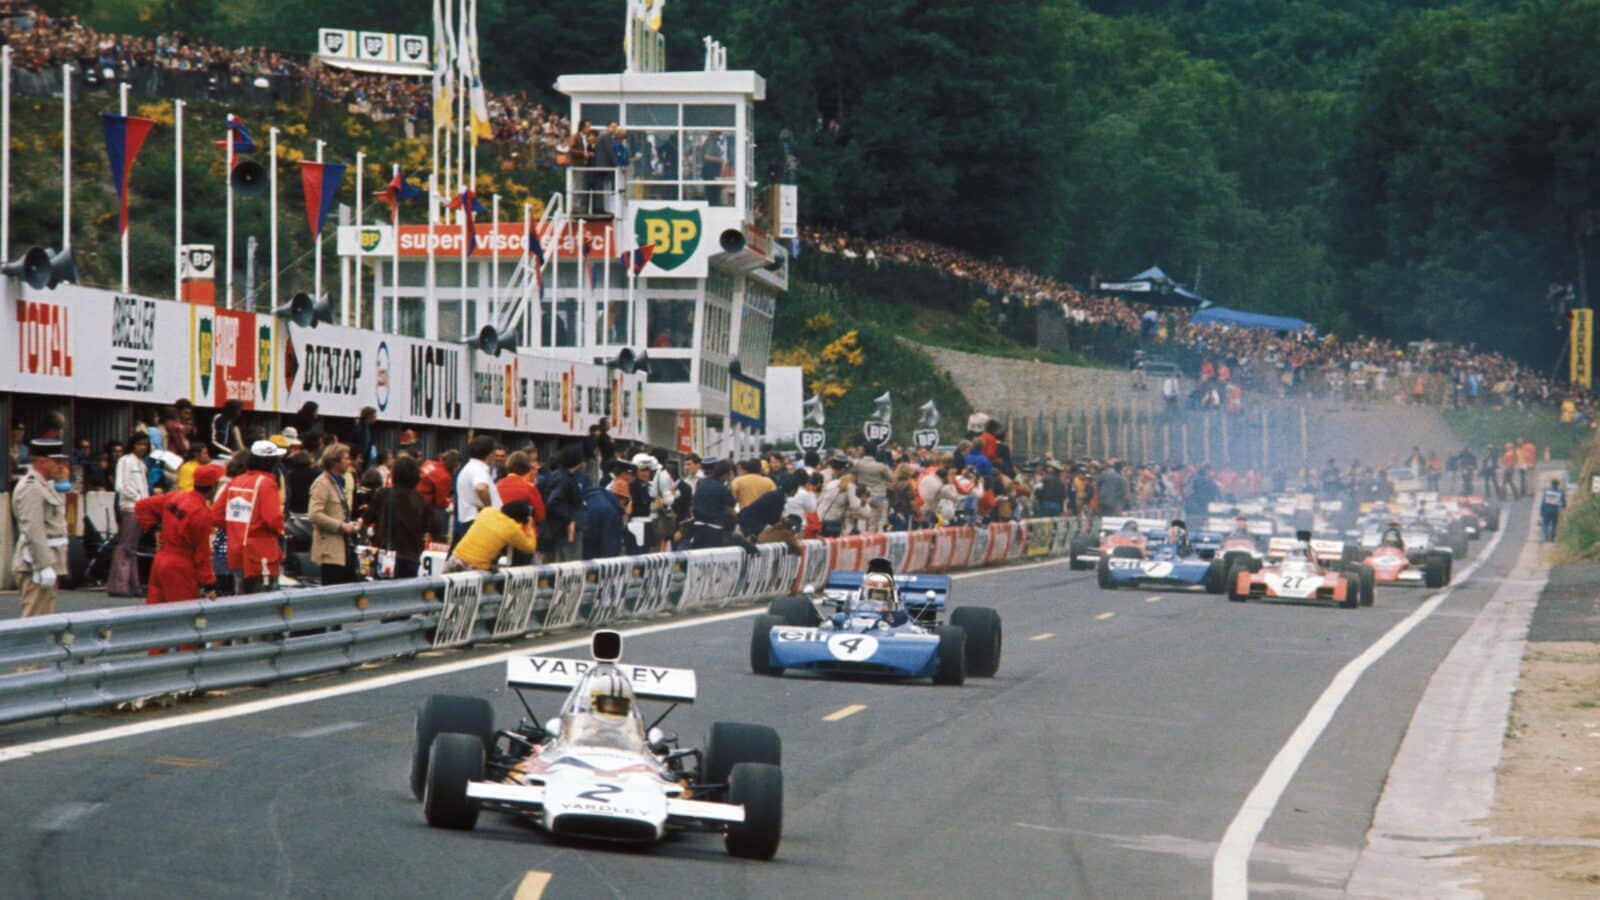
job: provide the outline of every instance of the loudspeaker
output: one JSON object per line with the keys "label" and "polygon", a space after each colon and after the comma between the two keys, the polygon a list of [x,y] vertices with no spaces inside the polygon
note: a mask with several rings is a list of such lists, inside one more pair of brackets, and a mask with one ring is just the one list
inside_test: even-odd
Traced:
{"label": "loudspeaker", "polygon": [[267,173],[262,165],[250,159],[237,159],[230,175],[230,181],[233,191],[243,196],[253,196],[261,193],[267,187]]}
{"label": "loudspeaker", "polygon": [[50,255],[46,249],[35,246],[29,248],[21,258],[5,264],[0,270],[6,277],[18,278],[36,290],[43,290],[48,286],[50,278]]}
{"label": "loudspeaker", "polygon": [[742,251],[746,245],[744,234],[740,229],[727,229],[722,232],[719,238],[719,243],[723,251],[730,254]]}
{"label": "loudspeaker", "polygon": [[650,370],[650,362],[647,352],[641,352],[634,362],[633,367],[634,372],[647,374]]}
{"label": "loudspeaker", "polygon": [[874,398],[874,412],[872,418],[877,421],[886,423],[891,421],[892,417],[892,406],[891,393],[887,391],[878,397]]}
{"label": "loudspeaker", "polygon": [[925,428],[936,428],[940,421],[940,415],[933,400],[931,400],[919,407],[920,417],[920,424]]}
{"label": "loudspeaker", "polygon": [[299,292],[294,295],[289,302],[274,310],[274,315],[287,318],[297,326],[314,328],[323,322],[332,323],[334,319],[334,311],[331,301],[326,295],[314,300],[309,293]]}
{"label": "loudspeaker", "polygon": [[637,370],[639,362],[631,348],[624,348],[619,352],[618,356],[605,362],[606,367],[618,369],[626,374],[632,374]]}
{"label": "loudspeaker", "polygon": [[517,346],[515,333],[510,331],[502,333],[494,325],[484,325],[480,330],[474,344],[479,351],[488,355],[497,357],[503,352],[515,352]]}
{"label": "loudspeaker", "polygon": [[814,395],[803,402],[803,419],[818,425],[825,424],[825,411],[822,399],[819,395]]}
{"label": "loudspeaker", "polygon": [[730,374],[736,376],[742,375],[742,363],[736,356],[730,360],[728,367]]}
{"label": "loudspeaker", "polygon": [[22,257],[0,267],[0,273],[8,277],[19,278],[35,290],[53,288],[64,282],[75,283],[79,280],[74,258],[70,248],[57,252],[51,249],[34,246],[29,248]]}

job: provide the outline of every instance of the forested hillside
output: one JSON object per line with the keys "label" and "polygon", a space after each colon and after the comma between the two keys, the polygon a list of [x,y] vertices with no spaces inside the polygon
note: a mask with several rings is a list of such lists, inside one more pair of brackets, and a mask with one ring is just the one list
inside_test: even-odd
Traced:
{"label": "forested hillside", "polygon": [[[1544,297],[1550,282],[1575,282],[1600,179],[1600,0],[1343,0],[1001,0],[980,4],[950,0],[672,0],[666,11],[669,52],[676,67],[698,67],[702,35],[714,34],[729,47],[730,65],[758,69],[768,78],[769,96],[760,111],[761,167],[776,174],[791,162],[807,219],[866,234],[901,231],[1008,259],[1081,283],[1094,271],[1118,279],[1155,263],[1221,302],[1300,315],[1345,331],[1478,340],[1548,367],[1560,337]],[[316,25],[429,30],[427,0],[224,4],[209,0],[94,0],[88,16],[103,28],[150,31],[176,28],[233,41],[305,51]],[[480,22],[493,87],[545,95],[560,72],[613,70],[620,61],[621,0],[579,0],[535,6],[482,0]]]}

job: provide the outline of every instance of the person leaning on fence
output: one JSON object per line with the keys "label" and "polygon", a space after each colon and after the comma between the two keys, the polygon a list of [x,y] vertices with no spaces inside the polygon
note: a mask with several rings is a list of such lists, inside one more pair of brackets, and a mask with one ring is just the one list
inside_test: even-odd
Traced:
{"label": "person leaning on fence", "polygon": [[12,567],[19,584],[21,618],[55,613],[59,574],[67,571],[68,539],[64,497],[58,489],[67,460],[64,448],[59,440],[35,439],[28,446],[28,470],[14,486],[11,501],[18,538],[13,554]]}
{"label": "person leaning on fence", "polygon": [[[420,568],[420,560],[433,520],[430,503],[415,489],[420,481],[420,467],[415,457],[404,455],[397,458],[393,467],[392,484],[375,493],[364,514],[363,523],[371,531],[373,544],[381,553],[393,553],[392,578],[415,578]],[[377,569],[381,574],[390,568],[380,561]]]}
{"label": "person leaning on fence", "polygon": [[531,504],[524,500],[509,502],[500,508],[486,507],[479,511],[445,563],[444,572],[449,573],[471,570],[493,572],[500,558],[508,548],[530,554],[537,550],[537,540],[532,521],[533,516]]}
{"label": "person leaning on fence", "polygon": [[356,579],[350,562],[351,548],[347,538],[359,531],[360,525],[353,519],[344,484],[346,470],[350,462],[350,451],[347,446],[335,443],[328,446],[322,453],[320,461],[322,473],[311,485],[307,513],[313,527],[311,559],[319,568],[322,585],[346,584]]}
{"label": "person leaning on fence", "polygon": [[[495,486],[502,501],[508,503],[517,500],[528,501],[533,510],[533,519],[536,531],[546,517],[544,502],[536,483],[532,456],[526,451],[516,451],[507,458],[507,473],[497,481]],[[531,555],[515,551],[512,560],[512,565],[526,565],[534,562]]]}

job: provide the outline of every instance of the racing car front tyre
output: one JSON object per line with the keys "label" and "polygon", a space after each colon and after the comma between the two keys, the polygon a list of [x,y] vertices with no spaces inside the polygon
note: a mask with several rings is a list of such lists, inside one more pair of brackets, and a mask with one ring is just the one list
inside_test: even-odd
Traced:
{"label": "racing car front tyre", "polygon": [[1360,571],[1361,594],[1360,605],[1370,607],[1374,605],[1375,599],[1375,573],[1371,566],[1360,563],[1357,567]]}
{"label": "racing car front tyre", "polygon": [[1228,570],[1226,589],[1228,599],[1232,602],[1245,602],[1248,595],[1238,593],[1237,587],[1240,576],[1250,571],[1243,562],[1235,562]]}
{"label": "racing car front tyre", "polygon": [[1097,584],[1101,589],[1108,590],[1114,590],[1117,586],[1116,582],[1111,579],[1109,560],[1106,556],[1101,556],[1098,560],[1096,566],[1096,576]]}
{"label": "racing car front tyre", "polygon": [[952,625],[936,629],[939,640],[937,651],[937,668],[933,676],[934,683],[939,685],[958,686],[964,684],[966,673],[966,634],[964,628]]}
{"label": "racing car front tyre", "polygon": [[950,623],[965,631],[965,660],[967,673],[976,677],[993,677],[998,670],[1002,648],[1002,632],[1000,615],[994,609],[986,607],[960,607],[951,612]]}
{"label": "racing car front tyre", "polygon": [[769,726],[730,722],[714,722],[711,727],[706,743],[701,782],[708,785],[725,785],[736,766],[745,763],[758,763],[776,767],[781,765],[781,741],[776,731]]}
{"label": "racing car front tyre", "polygon": [[781,769],[775,765],[748,762],[735,765],[729,776],[728,803],[744,807],[744,822],[730,825],[724,844],[730,856],[748,859],[769,860],[773,858],[780,842],[782,826],[782,799],[783,789]]}
{"label": "racing car front tyre", "polygon": [[763,614],[756,617],[753,623],[750,648],[750,663],[752,672],[759,675],[781,676],[785,668],[771,664],[771,630],[776,627],[781,627],[786,623],[775,615]]}
{"label": "racing car front tyre", "polygon": [[448,695],[430,695],[419,707],[415,722],[415,736],[409,786],[416,800],[423,800],[431,749],[437,736],[446,733],[454,733],[470,735],[478,739],[486,752],[495,739],[493,708],[485,698]]}
{"label": "racing car front tyre", "polygon": [[432,744],[422,803],[426,820],[431,827],[471,830],[475,825],[479,810],[476,802],[467,796],[468,783],[484,777],[484,745],[473,734],[445,733],[437,736]]}
{"label": "racing car front tyre", "polygon": [[775,598],[769,605],[768,614],[780,620],[780,624],[796,627],[809,628],[815,627],[821,623],[821,618],[814,604],[805,597],[791,596]]}
{"label": "racing car front tyre", "polygon": [[1226,588],[1226,576],[1229,566],[1228,562],[1224,559],[1213,559],[1209,565],[1203,583],[1205,591],[1211,594],[1221,594]]}

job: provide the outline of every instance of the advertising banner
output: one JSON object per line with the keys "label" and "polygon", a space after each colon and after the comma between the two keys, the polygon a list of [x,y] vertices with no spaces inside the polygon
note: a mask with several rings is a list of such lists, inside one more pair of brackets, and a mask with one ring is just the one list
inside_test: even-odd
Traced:
{"label": "advertising banner", "polygon": [[762,382],[742,375],[730,373],[730,418],[734,423],[742,425],[759,433],[764,433],[766,428],[765,401],[765,390]]}
{"label": "advertising banner", "polygon": [[272,391],[274,317],[247,312],[190,305],[190,396],[197,405],[219,407],[231,400],[239,400],[245,409],[271,409]]}
{"label": "advertising banner", "polygon": [[[501,222],[497,231],[489,222],[479,222],[474,229],[476,244],[471,256],[475,259],[490,259],[497,252],[503,262],[512,262],[523,254],[527,243],[522,222]],[[339,255],[388,258],[394,255],[393,228],[387,225],[339,226],[337,246]],[[624,249],[614,246],[611,223],[585,222],[583,240],[591,256],[602,260],[619,256]],[[460,258],[463,249],[464,229],[459,225],[431,225],[434,256]],[[424,224],[404,225],[400,225],[400,256],[407,259],[426,258],[428,251],[430,226]],[[576,257],[579,246],[576,225],[564,230],[558,248],[550,242],[547,229],[543,232],[546,256]]]}
{"label": "advertising banner", "polygon": [[1589,308],[1577,308],[1569,312],[1570,325],[1569,370],[1570,382],[1587,390],[1591,387],[1592,376],[1593,326],[1593,310]]}
{"label": "advertising banner", "polygon": [[64,284],[53,290],[35,292],[25,288],[11,313],[0,318],[0,345],[12,348],[0,370],[0,389],[107,399],[119,398],[143,402],[170,402],[189,393],[189,364],[186,355],[169,351],[186,343],[188,332],[188,313],[186,305]]}
{"label": "advertising banner", "polygon": [[651,257],[642,272],[642,276],[706,277],[710,255],[721,252],[720,237],[725,230],[742,230],[739,213],[735,209],[708,206],[704,201],[635,201],[630,204],[631,222],[626,232],[629,246],[623,247],[620,252],[649,245],[653,247]]}

